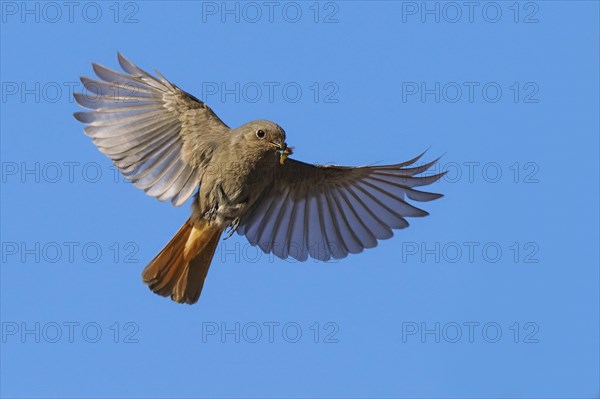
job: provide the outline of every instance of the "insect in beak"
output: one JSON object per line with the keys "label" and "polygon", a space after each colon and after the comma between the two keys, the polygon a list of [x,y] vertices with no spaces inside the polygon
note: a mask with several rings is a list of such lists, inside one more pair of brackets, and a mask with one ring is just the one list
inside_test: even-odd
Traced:
{"label": "insect in beak", "polygon": [[281,152],[279,161],[280,165],[283,165],[288,156],[292,154],[293,153],[293,149],[285,144],[284,143],[284,147]]}

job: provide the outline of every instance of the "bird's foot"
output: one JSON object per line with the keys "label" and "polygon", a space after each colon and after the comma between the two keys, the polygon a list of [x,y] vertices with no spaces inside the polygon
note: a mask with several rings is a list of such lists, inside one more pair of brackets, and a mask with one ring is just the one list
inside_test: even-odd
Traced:
{"label": "bird's foot", "polygon": [[214,206],[204,213],[204,217],[209,223],[209,224],[216,219],[218,211],[218,207],[219,206],[215,205]]}
{"label": "bird's foot", "polygon": [[229,230],[226,232],[227,236],[223,239],[225,240],[231,237],[238,227],[240,222],[240,220],[239,218],[235,218],[231,224],[230,223]]}

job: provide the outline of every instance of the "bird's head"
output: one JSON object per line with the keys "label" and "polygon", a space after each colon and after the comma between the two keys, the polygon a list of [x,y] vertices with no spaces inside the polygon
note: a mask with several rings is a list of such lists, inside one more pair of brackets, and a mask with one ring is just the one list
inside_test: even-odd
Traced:
{"label": "bird's head", "polygon": [[280,154],[280,163],[283,164],[288,155],[292,154],[292,148],[288,147],[285,141],[286,137],[285,131],[280,126],[273,122],[265,120],[256,120],[248,123],[238,128],[243,136],[244,140],[246,146],[262,153],[277,152]]}

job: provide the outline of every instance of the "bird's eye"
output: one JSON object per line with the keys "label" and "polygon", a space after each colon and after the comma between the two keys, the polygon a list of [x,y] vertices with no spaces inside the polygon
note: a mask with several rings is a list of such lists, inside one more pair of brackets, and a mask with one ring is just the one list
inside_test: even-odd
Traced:
{"label": "bird's eye", "polygon": [[266,135],[264,131],[262,130],[257,130],[256,135],[259,139],[263,139]]}

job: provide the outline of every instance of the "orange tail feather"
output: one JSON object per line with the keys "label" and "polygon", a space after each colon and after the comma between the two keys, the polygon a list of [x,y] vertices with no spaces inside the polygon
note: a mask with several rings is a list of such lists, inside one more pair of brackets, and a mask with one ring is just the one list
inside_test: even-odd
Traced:
{"label": "orange tail feather", "polygon": [[167,245],[161,251],[146,267],[142,274],[143,280],[153,292],[163,296],[170,296],[175,302],[192,304],[198,301],[207,274],[222,231],[220,228],[202,221],[200,225],[193,226],[189,218]]}

